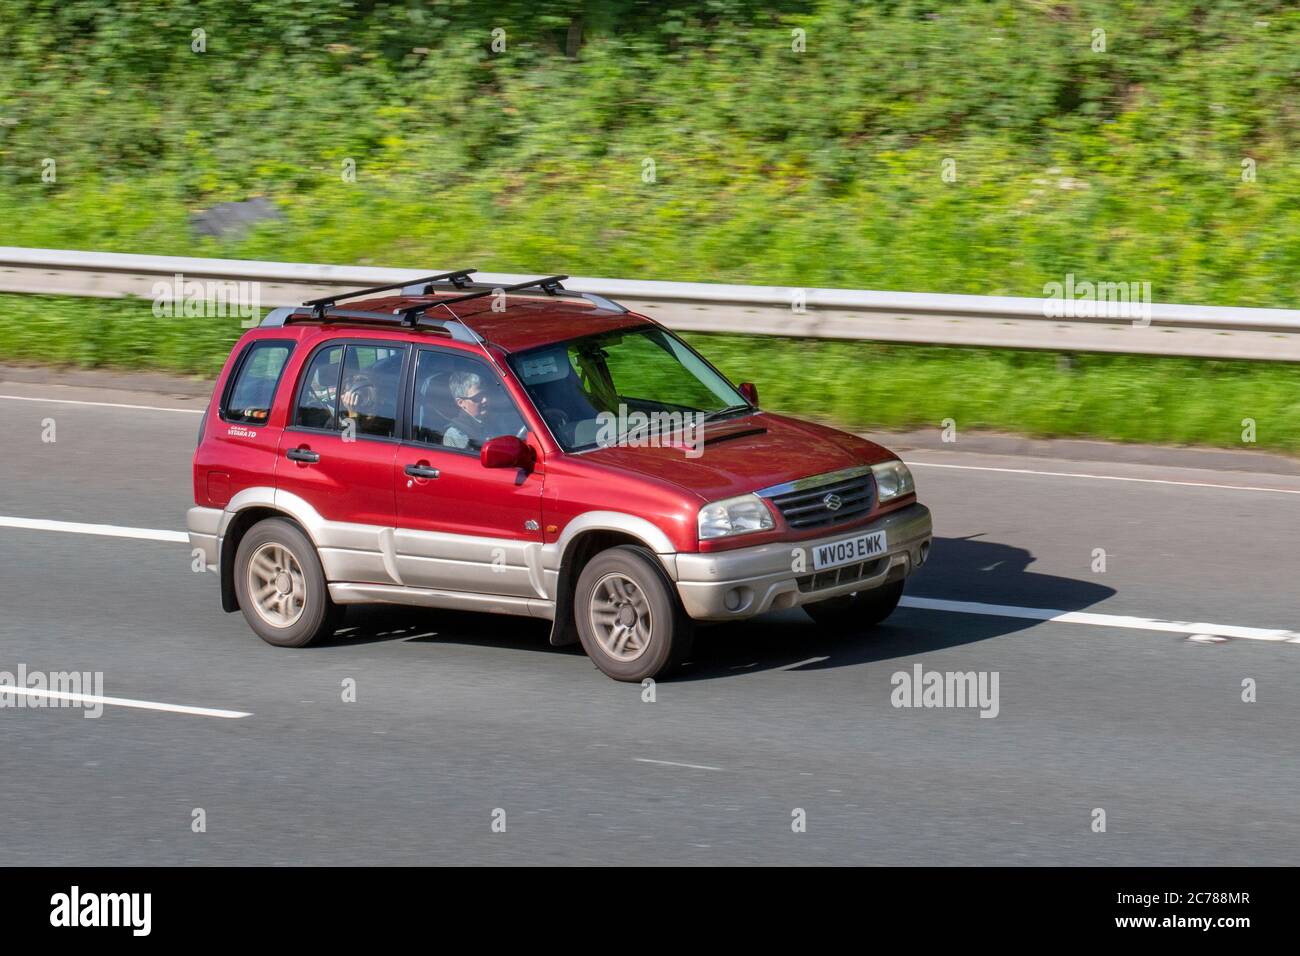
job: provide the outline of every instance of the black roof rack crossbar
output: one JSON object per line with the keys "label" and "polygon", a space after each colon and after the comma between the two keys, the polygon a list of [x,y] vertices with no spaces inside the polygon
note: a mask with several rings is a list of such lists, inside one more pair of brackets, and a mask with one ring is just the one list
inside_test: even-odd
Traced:
{"label": "black roof rack crossbar", "polygon": [[462,280],[467,276],[476,272],[476,269],[463,269],[412,280],[407,280],[391,284],[334,294],[334,295],[306,301],[303,305],[311,308],[316,318],[323,318],[325,310],[343,299],[357,297],[395,289],[405,289],[410,286],[425,286],[438,281],[450,281],[458,287],[462,287]]}
{"label": "black roof rack crossbar", "polygon": [[416,317],[432,309],[502,293],[509,293],[537,287],[550,296],[565,291],[560,282],[569,278],[567,275],[553,275],[515,284],[485,288],[433,302],[410,307],[401,311],[408,324],[414,324]]}

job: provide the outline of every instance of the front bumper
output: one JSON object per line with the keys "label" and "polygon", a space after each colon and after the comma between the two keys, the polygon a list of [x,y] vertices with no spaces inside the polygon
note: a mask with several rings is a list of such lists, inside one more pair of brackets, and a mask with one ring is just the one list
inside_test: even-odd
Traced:
{"label": "front bumper", "polygon": [[[689,617],[703,621],[739,620],[770,611],[794,607],[873,588],[904,578],[926,560],[932,536],[930,509],[917,503],[863,526],[814,539],[795,542],[781,542],[708,554],[676,554],[677,590]],[[813,572],[812,553],[817,547],[881,530],[886,531],[886,550],[870,560],[823,572]]]}

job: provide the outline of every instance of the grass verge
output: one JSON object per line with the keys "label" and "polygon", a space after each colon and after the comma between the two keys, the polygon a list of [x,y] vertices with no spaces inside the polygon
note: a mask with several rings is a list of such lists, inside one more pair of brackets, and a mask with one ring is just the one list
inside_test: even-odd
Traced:
{"label": "grass verge", "polygon": [[[692,333],[684,336],[736,381],[755,381],[766,408],[865,430],[934,427],[951,418],[959,429],[992,429],[1041,437],[1076,437],[1175,445],[1187,444],[1300,453],[1300,365],[1079,353],[1064,363],[1058,353],[928,347],[872,343]],[[145,301],[0,295],[0,360],[51,365],[149,370],[214,377],[243,330],[237,320],[208,318],[156,319]],[[1255,422],[1256,443],[1243,442],[1244,418]]]}

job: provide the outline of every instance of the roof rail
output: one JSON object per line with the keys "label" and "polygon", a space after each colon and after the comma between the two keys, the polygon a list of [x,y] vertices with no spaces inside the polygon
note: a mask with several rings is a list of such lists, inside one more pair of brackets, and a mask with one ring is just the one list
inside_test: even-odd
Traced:
{"label": "roof rail", "polygon": [[324,318],[325,311],[343,299],[357,297],[400,288],[405,292],[410,288],[420,288],[426,291],[411,294],[427,294],[427,288],[431,283],[439,281],[451,281],[456,288],[466,288],[465,278],[478,270],[475,269],[463,269],[426,277],[412,281],[406,281],[341,293],[304,302],[304,306],[311,307],[316,318]]}
{"label": "roof rail", "polygon": [[453,340],[474,344],[481,344],[482,340],[474,331],[456,318],[444,320],[426,316],[409,318],[401,312],[389,313],[339,309],[326,306],[319,316],[314,307],[308,313],[305,306],[278,308],[267,314],[260,324],[261,327],[282,327],[295,318],[329,321],[339,319],[355,319],[392,325],[415,327],[421,326],[439,328],[449,333]]}

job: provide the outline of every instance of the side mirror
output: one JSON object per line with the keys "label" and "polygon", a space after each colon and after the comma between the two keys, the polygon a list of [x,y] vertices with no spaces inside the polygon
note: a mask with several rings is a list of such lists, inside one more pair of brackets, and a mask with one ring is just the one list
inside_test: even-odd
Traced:
{"label": "side mirror", "polygon": [[534,462],[534,453],[532,448],[516,436],[510,435],[503,435],[488,439],[481,447],[480,460],[484,468],[531,468]]}
{"label": "side mirror", "polygon": [[743,398],[752,405],[757,407],[759,403],[758,391],[756,385],[750,382],[745,382],[740,384],[738,389]]}

